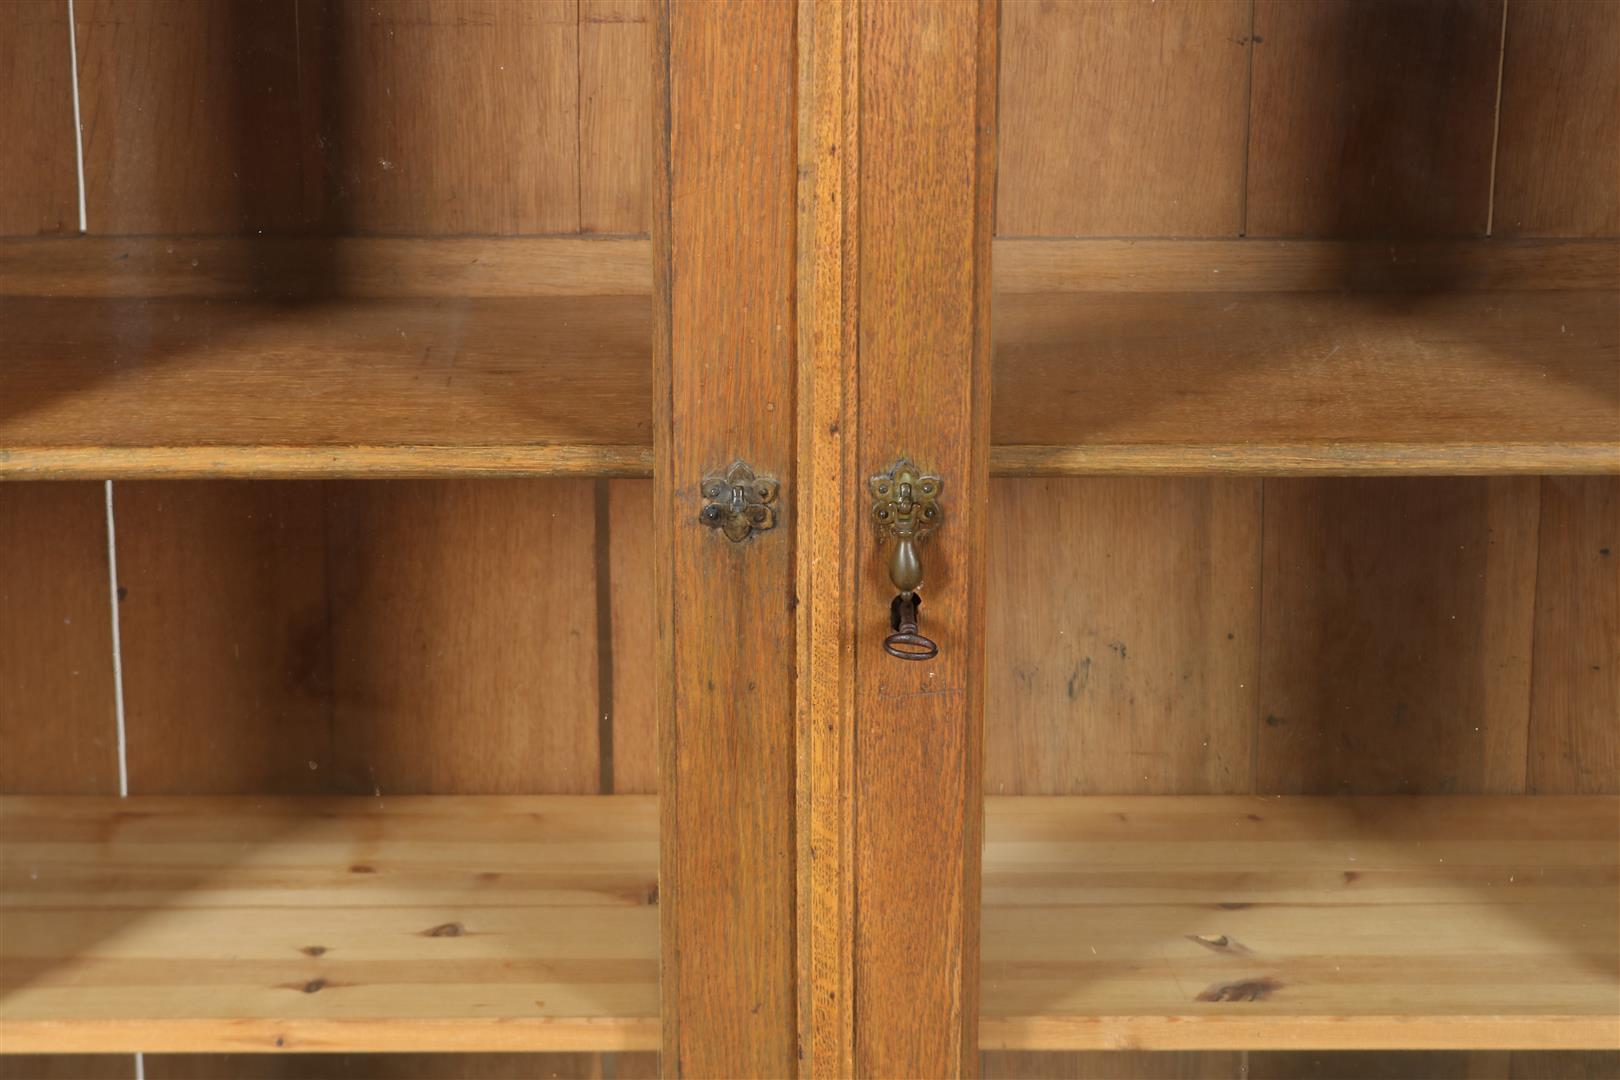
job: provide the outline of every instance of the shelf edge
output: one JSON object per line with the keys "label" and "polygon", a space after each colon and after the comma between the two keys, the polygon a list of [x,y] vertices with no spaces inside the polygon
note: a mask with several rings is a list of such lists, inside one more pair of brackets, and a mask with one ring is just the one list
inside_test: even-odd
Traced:
{"label": "shelf edge", "polygon": [[530,446],[310,446],[44,447],[0,448],[0,480],[108,480],[237,478],[250,479],[516,477],[650,477],[652,469],[651,446],[534,445]]}
{"label": "shelf edge", "polygon": [[1547,444],[1480,444],[1461,446],[1389,442],[1367,443],[1323,443],[1289,444],[1229,444],[1179,445],[1109,444],[1054,446],[1009,444],[991,445],[991,475],[1031,477],[1106,475],[1137,476],[1246,475],[1485,475],[1540,474],[1597,475],[1620,474],[1620,442],[1578,442]]}
{"label": "shelf edge", "polygon": [[655,1016],[602,1019],[493,1017],[446,1019],[264,1019],[260,1018],[57,1020],[0,1020],[0,1044],[7,1054],[100,1053],[147,1053],[510,1052],[598,1052],[657,1051],[660,1045],[660,1022]]}
{"label": "shelf edge", "polygon": [[1620,1050],[1620,1015],[1460,1015],[1410,1016],[1268,1015],[1247,1017],[1159,1016],[985,1017],[981,1024],[981,1050],[1127,1050],[1150,1051],[1187,1050]]}

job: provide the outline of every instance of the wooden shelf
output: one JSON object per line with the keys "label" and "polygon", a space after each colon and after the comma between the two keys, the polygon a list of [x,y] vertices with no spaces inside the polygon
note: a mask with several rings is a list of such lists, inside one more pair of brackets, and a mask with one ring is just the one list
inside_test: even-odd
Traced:
{"label": "wooden shelf", "polygon": [[994,313],[993,472],[1016,475],[1256,473],[1409,474],[1413,473],[1620,472],[1620,293],[1584,291],[1401,293],[1312,292],[1040,293],[998,295]]}
{"label": "wooden shelf", "polygon": [[[658,1045],[657,799],[638,795],[516,798],[432,797],[336,800],[16,797],[0,800],[0,1043],[7,1052],[494,1050],[647,1050]],[[1001,798],[989,799],[985,872],[982,1041],[986,1048],[1613,1048],[1620,1045],[1620,800],[1605,797],[1393,798]]]}
{"label": "wooden shelf", "polygon": [[1394,798],[992,798],[988,806],[984,886],[981,1042],[986,1049],[1531,1049],[1620,1048],[1620,798],[1526,796]]}
{"label": "wooden shelf", "polygon": [[[651,247],[645,240],[111,239],[0,242],[0,477],[603,475],[651,475]],[[991,470],[1001,475],[1620,472],[1620,247],[1609,241],[1453,242],[1404,247],[1321,241],[997,241]]]}
{"label": "wooden shelf", "polygon": [[0,303],[8,356],[0,364],[0,474],[55,476],[233,476],[526,474],[646,475],[651,461],[650,304],[646,297],[544,297],[523,298],[385,299],[279,302],[186,298],[5,298]]}
{"label": "wooden shelf", "polygon": [[0,800],[3,917],[0,921],[0,1045],[5,1052],[603,1050],[658,1048],[657,800],[652,796],[503,798],[439,797],[320,800],[233,798],[12,798]]}

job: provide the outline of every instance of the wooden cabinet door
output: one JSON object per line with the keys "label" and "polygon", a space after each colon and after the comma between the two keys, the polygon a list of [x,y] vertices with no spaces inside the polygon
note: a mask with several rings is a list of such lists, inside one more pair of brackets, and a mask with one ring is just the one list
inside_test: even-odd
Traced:
{"label": "wooden cabinet door", "polygon": [[[655,403],[663,785],[664,1072],[670,1075],[946,1076],[976,1072],[984,555],[989,383],[989,244],[993,187],[996,4],[803,1],[794,4],[667,2],[661,11],[658,65],[664,82],[655,235],[657,253]],[[921,633],[938,643],[938,655],[920,663],[886,653],[894,595],[868,482],[904,461],[940,481],[942,521],[922,546]],[[775,482],[774,527],[736,538],[704,521],[703,484],[738,460]]]}
{"label": "wooden cabinet door", "polygon": [[[989,427],[989,256],[995,137],[996,4],[906,4],[801,3],[799,588],[800,606],[801,969],[807,1072],[818,1076],[944,1076],[976,1073],[985,549]],[[941,523],[921,546],[920,632],[938,644],[938,656],[919,663],[885,651],[895,587],[885,567],[895,539],[880,544],[870,481],[904,460],[940,481]]]}

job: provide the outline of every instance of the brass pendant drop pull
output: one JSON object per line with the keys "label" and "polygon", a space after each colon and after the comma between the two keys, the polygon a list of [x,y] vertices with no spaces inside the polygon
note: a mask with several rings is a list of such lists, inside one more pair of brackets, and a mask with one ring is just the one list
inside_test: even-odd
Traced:
{"label": "brass pendant drop pull", "polygon": [[925,475],[909,460],[900,460],[889,471],[870,478],[869,487],[874,500],[872,508],[880,545],[891,538],[895,542],[888,561],[889,576],[899,594],[891,604],[891,628],[895,631],[884,640],[884,649],[897,658],[909,660],[929,660],[938,654],[938,645],[918,631],[918,610],[922,601],[916,592],[924,580],[919,548],[944,518],[938,499],[943,486],[940,477]]}

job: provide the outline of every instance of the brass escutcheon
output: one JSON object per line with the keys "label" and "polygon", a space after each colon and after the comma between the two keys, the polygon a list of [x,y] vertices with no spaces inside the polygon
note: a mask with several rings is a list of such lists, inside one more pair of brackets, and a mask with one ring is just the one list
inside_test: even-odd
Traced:
{"label": "brass escutcheon", "polygon": [[706,501],[699,516],[704,524],[719,530],[732,542],[740,542],[750,537],[753,532],[771,530],[777,521],[774,504],[778,491],[778,483],[775,478],[757,475],[748,463],[738,460],[731,464],[724,474],[710,474],[701,481],[701,494]]}

